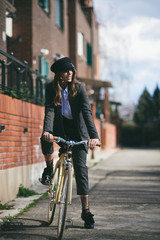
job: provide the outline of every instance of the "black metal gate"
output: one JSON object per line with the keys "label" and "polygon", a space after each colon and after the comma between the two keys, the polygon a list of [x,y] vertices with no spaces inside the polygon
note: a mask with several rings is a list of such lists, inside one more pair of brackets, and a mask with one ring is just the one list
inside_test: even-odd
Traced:
{"label": "black metal gate", "polygon": [[43,76],[38,73],[38,71],[35,71],[27,65],[27,62],[22,62],[17,59],[12,55],[5,52],[0,49],[0,55],[1,53],[3,59],[0,58],[0,92],[7,95],[29,102],[40,105],[44,105],[45,95],[45,83],[51,81],[45,76]]}

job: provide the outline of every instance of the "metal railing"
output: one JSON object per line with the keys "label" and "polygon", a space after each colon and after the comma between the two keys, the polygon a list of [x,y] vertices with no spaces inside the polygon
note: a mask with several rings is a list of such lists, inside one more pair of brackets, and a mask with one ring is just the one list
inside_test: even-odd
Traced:
{"label": "metal railing", "polygon": [[0,57],[0,92],[7,95],[29,102],[40,105],[44,105],[45,97],[45,83],[50,81],[50,79],[45,76],[40,75],[39,71],[34,71],[33,69],[28,66],[27,62],[24,61],[24,63],[15,58],[14,56],[5,52],[0,49],[0,55],[3,55],[2,60]]}

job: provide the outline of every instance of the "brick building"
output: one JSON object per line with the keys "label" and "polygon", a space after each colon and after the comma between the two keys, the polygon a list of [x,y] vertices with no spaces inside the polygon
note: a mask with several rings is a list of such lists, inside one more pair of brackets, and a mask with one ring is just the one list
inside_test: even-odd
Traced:
{"label": "brick building", "polygon": [[[34,1],[16,0],[13,1],[1,0],[1,11],[3,11],[1,25],[1,36],[0,40],[1,48],[9,53],[13,52],[15,57],[22,61],[26,60],[31,68],[38,69],[44,74],[50,75],[49,66],[58,56],[70,56],[77,70],[77,75],[80,77],[100,79],[99,66],[98,30],[98,24],[95,18],[93,7],[89,6],[89,2],[74,0],[58,0],[54,1],[50,0],[38,0]],[[9,22],[12,33],[7,33],[5,29],[5,7],[6,9],[6,23]]]}
{"label": "brick building", "polygon": [[[96,84],[96,89],[102,87],[109,87],[112,85],[108,82],[100,83],[94,83],[94,80],[100,80],[99,59],[98,25],[96,20],[92,4],[92,0],[85,1],[83,0],[35,0],[20,0],[2,0],[0,3],[1,7],[0,8],[2,12],[0,26],[1,33],[0,42],[1,49],[9,53],[13,52],[15,57],[23,62],[25,60],[31,68],[39,70],[41,74],[53,78],[52,74],[49,70],[49,66],[60,56],[70,56],[77,70],[77,76],[82,82],[88,79],[87,83],[92,89]],[[8,34],[7,29],[11,29]]]}

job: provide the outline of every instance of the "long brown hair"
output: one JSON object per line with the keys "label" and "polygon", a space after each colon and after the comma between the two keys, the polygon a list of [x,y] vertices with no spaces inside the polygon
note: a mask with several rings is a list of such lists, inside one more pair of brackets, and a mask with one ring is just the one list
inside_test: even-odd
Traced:
{"label": "long brown hair", "polygon": [[[56,106],[61,105],[61,100],[62,96],[61,92],[60,79],[61,73],[56,73],[53,81],[53,90],[55,94],[53,101],[53,104]],[[73,71],[72,82],[70,83],[68,83],[68,98],[70,103],[74,98],[76,95],[78,91],[78,89],[76,85],[76,73],[77,72]]]}

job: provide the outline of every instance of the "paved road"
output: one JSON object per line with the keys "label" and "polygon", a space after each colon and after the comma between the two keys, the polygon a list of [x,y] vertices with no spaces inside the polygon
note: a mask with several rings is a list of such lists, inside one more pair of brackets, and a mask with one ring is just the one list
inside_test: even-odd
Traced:
{"label": "paved road", "polygon": [[[90,196],[90,200],[91,210],[94,211],[96,224],[95,229],[91,230],[87,230],[83,228],[83,223],[80,218],[81,211],[80,206],[80,202],[78,197],[73,199],[73,203],[68,212],[68,217],[74,221],[68,227],[65,231],[64,239],[69,240],[76,240],[80,239],[89,240],[160,240],[160,150],[147,150],[125,149],[117,152],[107,159],[102,161],[90,169],[89,171],[91,187]],[[1,233],[2,235],[1,239],[30,239],[45,240],[56,239],[56,223],[55,223],[49,227],[46,226],[46,218],[47,198],[38,202],[38,204],[27,212],[15,219],[7,229]]]}

